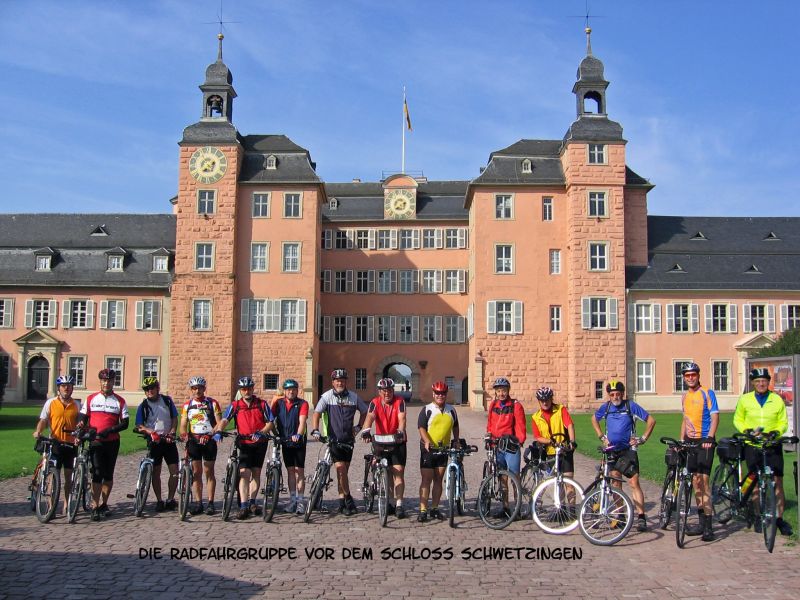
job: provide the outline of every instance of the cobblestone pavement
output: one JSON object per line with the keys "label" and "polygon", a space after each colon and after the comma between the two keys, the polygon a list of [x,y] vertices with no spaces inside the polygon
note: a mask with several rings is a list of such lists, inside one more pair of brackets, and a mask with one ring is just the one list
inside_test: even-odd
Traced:
{"label": "cobblestone pavement", "polygon": [[[182,524],[174,513],[146,512],[144,518],[134,518],[127,495],[133,489],[139,456],[120,457],[112,500],[113,517],[95,524],[82,512],[73,526],[61,517],[46,525],[39,524],[25,502],[27,481],[22,478],[0,482],[0,598],[133,598],[185,594],[214,598],[228,595],[244,597],[361,598],[378,597],[456,599],[487,597],[535,597],[539,599],[569,597],[616,598],[796,598],[800,589],[800,552],[779,537],[773,555],[767,554],[761,537],[740,528],[718,529],[718,540],[707,544],[692,537],[684,550],[676,548],[673,529],[631,533],[613,548],[592,546],[578,532],[554,537],[539,531],[532,521],[518,522],[500,532],[485,528],[473,510],[458,519],[454,530],[444,522],[420,524],[415,521],[419,480],[417,443],[409,443],[408,518],[402,522],[391,517],[385,530],[379,527],[376,515],[315,515],[309,525],[296,516],[277,515],[272,525],[257,519],[225,523],[219,517],[197,516]],[[292,556],[244,560],[240,557],[217,559],[170,558],[170,553],[200,548],[254,548],[293,551]],[[478,445],[483,432],[485,414],[459,410],[463,437]],[[499,549],[533,548],[540,556],[482,560],[483,547]],[[483,462],[482,453],[466,459],[471,510]],[[584,485],[593,477],[594,463],[576,454],[576,479]],[[659,490],[651,483],[645,488],[651,525]],[[453,558],[437,560],[419,558],[421,552],[451,548]],[[309,444],[307,472],[312,471],[320,444]],[[216,472],[221,483],[228,441],[221,448]],[[161,547],[163,559],[141,558],[147,549]],[[544,559],[540,549],[562,551],[562,559]],[[357,458],[351,471],[351,481],[359,480],[362,462]],[[326,504],[335,507],[334,495],[329,491]],[[317,550],[319,558],[308,558],[306,553]],[[333,555],[325,560],[325,548]]]}

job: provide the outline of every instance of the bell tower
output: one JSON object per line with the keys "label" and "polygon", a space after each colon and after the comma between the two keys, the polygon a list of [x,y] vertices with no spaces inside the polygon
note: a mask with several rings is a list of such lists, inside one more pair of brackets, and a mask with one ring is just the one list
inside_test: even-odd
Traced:
{"label": "bell tower", "polygon": [[225,35],[218,33],[218,54],[216,62],[209,65],[206,70],[206,81],[199,87],[203,93],[203,101],[202,120],[224,120],[228,122],[232,122],[233,99],[237,96],[232,84],[233,79],[230,71],[223,61],[222,56],[222,42]]}

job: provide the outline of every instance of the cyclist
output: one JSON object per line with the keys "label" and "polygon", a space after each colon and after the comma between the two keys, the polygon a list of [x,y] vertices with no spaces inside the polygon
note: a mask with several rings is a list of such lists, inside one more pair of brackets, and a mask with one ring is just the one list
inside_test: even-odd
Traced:
{"label": "cyclist", "polygon": [[[612,477],[619,478],[623,475],[628,478],[633,502],[638,516],[637,530],[643,532],[647,530],[647,524],[644,503],[644,495],[639,480],[639,466],[637,446],[646,443],[657,421],[642,407],[631,400],[623,400],[625,385],[620,381],[613,379],[606,384],[606,391],[610,399],[593,414],[591,423],[599,439],[608,446],[614,446],[619,449],[609,459],[613,460]],[[640,437],[636,438],[635,419],[645,422],[645,433]],[[606,434],[602,433],[599,423],[605,418]],[[614,485],[621,488],[621,482],[615,481]]]}
{"label": "cyclist", "polygon": [[692,449],[688,456],[687,467],[692,472],[700,525],[687,527],[686,535],[693,536],[702,535],[702,541],[713,541],[715,537],[712,527],[712,509],[709,477],[713,463],[716,431],[719,423],[719,409],[714,391],[700,385],[700,368],[695,362],[689,362],[682,365],[682,374],[688,390],[683,394],[682,401],[683,416],[679,439],[700,442],[700,446]]}
{"label": "cyclist", "polygon": [[426,522],[429,516],[427,506],[430,493],[431,501],[430,517],[441,520],[444,518],[438,508],[442,493],[442,484],[448,459],[447,455],[433,455],[430,449],[446,447],[451,443],[457,444],[459,439],[459,424],[455,408],[447,403],[448,386],[445,382],[439,381],[432,385],[433,401],[425,406],[420,413],[417,424],[420,435],[420,467],[421,473],[419,522]]}
{"label": "cyclist", "polygon": [[222,432],[232,418],[235,422],[239,437],[238,441],[240,452],[239,475],[240,510],[237,515],[238,520],[245,520],[251,515],[261,515],[263,510],[255,503],[260,486],[260,477],[268,445],[265,434],[272,431],[274,418],[267,402],[253,394],[255,385],[251,376],[242,376],[237,383],[238,391],[240,398],[233,401],[226,410],[222,418],[215,427],[215,433]]}
{"label": "cyclist", "polygon": [[124,399],[113,391],[117,372],[111,369],[102,369],[98,375],[100,382],[100,391],[90,395],[80,409],[79,426],[86,426],[97,430],[97,437],[90,447],[90,456],[92,464],[92,495],[93,507],[91,520],[97,521],[104,517],[110,516],[111,512],[108,507],[108,499],[113,487],[114,472],[120,444],[119,432],[128,428],[129,416],[127,405]]}
{"label": "cyclist", "polygon": [[[321,395],[312,418],[312,436],[319,440],[321,435],[319,430],[320,420],[324,413],[327,418],[327,435],[334,442],[331,446],[331,454],[336,467],[339,496],[339,512],[349,516],[358,512],[355,503],[350,493],[348,473],[353,451],[352,448],[344,448],[337,446],[335,442],[352,445],[358,432],[363,424],[368,410],[366,403],[355,393],[347,389],[347,370],[338,367],[331,372],[332,388]],[[360,413],[358,425],[354,427],[353,422],[356,412]]]}
{"label": "cyclist", "polygon": [[182,407],[179,428],[181,439],[187,443],[187,453],[192,461],[193,479],[193,492],[198,504],[189,511],[193,515],[201,514],[204,509],[202,501],[202,475],[205,474],[208,494],[208,504],[205,513],[213,516],[216,512],[214,501],[216,481],[214,469],[218,448],[219,435],[214,435],[214,428],[222,417],[220,406],[216,400],[205,395],[207,383],[203,376],[194,376],[188,382],[191,392],[191,398]]}
{"label": "cyclist", "polygon": [[[493,384],[495,398],[489,406],[486,431],[489,436],[501,439],[496,455],[498,468],[508,470],[519,475],[521,462],[521,449],[524,445],[526,434],[525,413],[521,403],[510,397],[510,383],[506,377],[498,377]],[[507,491],[504,496],[504,505],[498,508],[498,514],[508,511]],[[505,477],[500,479],[502,487],[507,490],[507,483]]]}
{"label": "cyclist", "polygon": [[[768,389],[772,378],[767,368],[755,368],[748,374],[754,390],[740,396],[735,410],[733,424],[740,433],[751,429],[755,435],[775,431],[782,435],[788,430],[788,419],[784,400],[776,393]],[[776,446],[767,449],[767,465],[772,468],[775,484],[775,491],[778,517],[776,523],[782,535],[788,536],[793,534],[791,525],[782,519],[785,505],[785,496],[783,484],[784,460],[781,446]],[[761,451],[751,444],[745,444],[745,457],[749,472],[757,471],[762,465]],[[756,519],[754,527],[758,533],[761,527],[760,520]],[[754,493],[753,498],[754,504],[758,510],[758,496]]]}
{"label": "cyclist", "polygon": [[[361,434],[365,442],[372,441],[376,451],[385,450],[384,455],[388,460],[393,478],[393,496],[395,500],[395,506],[388,505],[389,514],[394,512],[398,519],[404,519],[406,515],[403,500],[405,486],[404,473],[407,456],[407,439],[406,430],[407,418],[405,401],[402,397],[395,395],[395,382],[390,378],[383,378],[377,383],[378,395],[369,404],[367,416]],[[375,428],[374,436],[369,432],[374,422]]]}
{"label": "cyclist", "polygon": [[50,437],[57,439],[61,444],[53,445],[52,451],[56,461],[56,469],[63,469],[63,481],[64,501],[65,511],[71,488],[71,477],[76,456],[75,437],[64,432],[64,429],[71,430],[76,430],[80,408],[80,401],[72,397],[75,379],[70,375],[60,375],[56,380],[58,392],[56,396],[46,401],[39,416],[39,420],[33,433],[33,438],[38,438],[47,426],[50,431]]}
{"label": "cyclist", "polygon": [[556,453],[552,445],[553,434],[561,434],[565,436],[565,443],[569,443],[569,450],[561,454],[559,469],[564,475],[571,478],[574,474],[574,455],[575,433],[574,424],[566,407],[554,402],[554,391],[549,387],[540,387],[535,394],[541,408],[532,415],[532,434],[536,442],[545,447],[547,455],[552,456]]}
{"label": "cyclist", "polygon": [[278,433],[282,441],[282,451],[283,461],[287,471],[287,481],[290,494],[290,499],[285,511],[289,513],[305,514],[305,503],[304,492],[305,484],[304,469],[307,443],[306,434],[306,426],[309,410],[309,405],[304,399],[299,397],[299,383],[293,379],[286,379],[283,384],[283,395],[274,397],[271,408],[274,415]]}

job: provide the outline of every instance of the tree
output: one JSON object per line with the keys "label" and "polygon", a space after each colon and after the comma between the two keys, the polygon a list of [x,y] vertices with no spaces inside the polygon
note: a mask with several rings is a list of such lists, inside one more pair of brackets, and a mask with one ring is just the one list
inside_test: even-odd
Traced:
{"label": "tree", "polygon": [[762,358],[780,356],[787,356],[796,354],[800,354],[800,328],[795,328],[787,331],[776,340],[774,344],[756,351],[750,358]]}

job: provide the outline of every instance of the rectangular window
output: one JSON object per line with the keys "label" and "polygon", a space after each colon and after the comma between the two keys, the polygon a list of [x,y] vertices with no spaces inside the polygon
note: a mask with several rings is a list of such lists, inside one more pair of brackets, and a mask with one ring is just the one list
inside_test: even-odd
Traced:
{"label": "rectangular window", "polygon": [[549,311],[550,315],[550,331],[554,333],[561,332],[561,306],[554,305],[551,306]]}
{"label": "rectangular window", "polygon": [[730,361],[724,360],[717,360],[712,361],[713,381],[713,390],[716,392],[726,392],[730,391]]}
{"label": "rectangular window", "polygon": [[601,144],[588,144],[588,164],[606,164],[605,145]]}
{"label": "rectangular window", "polygon": [[417,278],[415,270],[399,270],[399,284],[398,289],[399,293],[403,293],[407,294],[417,292],[416,288]]}
{"label": "rectangular window", "polygon": [[[105,368],[115,371],[115,376],[114,387],[122,389],[124,381],[124,358],[120,356],[107,356],[105,359]],[[155,362],[157,367],[157,358]]]}
{"label": "rectangular window", "polygon": [[593,217],[607,217],[608,215],[607,210],[606,193],[601,191],[593,191],[588,193],[588,216]]}
{"label": "rectangular window", "polygon": [[282,262],[283,272],[292,273],[300,272],[300,250],[301,246],[300,242],[283,242],[282,247]]}
{"label": "rectangular window", "polygon": [[207,242],[195,243],[195,270],[201,271],[202,270],[208,271],[213,270],[214,250],[214,244]]}
{"label": "rectangular window", "polygon": [[425,343],[432,343],[437,341],[436,329],[437,317],[428,315],[422,317],[422,337],[421,341]]}
{"label": "rectangular window", "polygon": [[495,273],[500,274],[513,274],[513,246],[509,244],[495,244]]}
{"label": "rectangular window", "polygon": [[766,305],[759,305],[753,304],[749,306],[750,312],[750,321],[751,325],[750,330],[752,332],[763,332],[767,331],[766,320]]}
{"label": "rectangular window", "polygon": [[142,379],[149,377],[154,377],[158,378],[159,374],[159,359],[155,357],[142,357]]}
{"label": "rectangular window", "polygon": [[782,318],[782,331],[786,331],[792,329],[800,327],[800,305],[793,304],[782,306],[782,312],[785,312],[786,317],[785,322]]}
{"label": "rectangular window", "polygon": [[551,275],[557,275],[561,273],[561,255],[560,250],[556,249],[551,249],[549,252],[549,271]]}
{"label": "rectangular window", "polygon": [[604,242],[589,242],[589,271],[604,271],[608,270],[608,244]]}
{"label": "rectangular window", "polygon": [[334,293],[347,293],[347,271],[342,270],[340,271],[334,271]]}
{"label": "rectangular window", "polygon": [[[757,332],[776,333],[776,325],[775,304],[743,304],[742,310],[743,326],[744,333]],[[782,322],[789,319],[784,319],[784,310],[781,306],[781,318]]]}
{"label": "rectangular window", "polygon": [[392,325],[394,324],[395,318],[388,316],[378,316],[376,324],[377,332],[377,341],[383,343],[392,342],[395,337],[394,331]]}
{"label": "rectangular window", "polygon": [[410,343],[416,341],[416,337],[414,329],[414,325],[415,317],[409,316],[400,316],[398,319],[398,342],[403,343]]}
{"label": "rectangular window", "polygon": [[299,193],[286,193],[284,196],[284,218],[302,218],[301,196]]}
{"label": "rectangular window", "polygon": [[512,317],[512,302],[500,301],[496,303],[496,333],[505,333],[509,334],[513,332]]}
{"label": "rectangular window", "polygon": [[411,249],[414,247],[413,242],[413,231],[409,229],[401,229],[399,232],[399,237],[398,237],[400,249]]}
{"label": "rectangular window", "polygon": [[636,361],[637,377],[637,392],[642,393],[655,393],[654,376],[654,370],[655,366],[654,361],[647,360],[647,361]]}
{"label": "rectangular window", "polygon": [[211,309],[212,305],[210,299],[195,299],[193,302],[192,316],[193,330],[198,331],[210,331],[212,328],[212,320]]}
{"label": "rectangular window", "polygon": [[604,382],[595,380],[594,385],[594,396],[596,400],[602,400],[604,397]]}
{"label": "rectangular window", "polygon": [[442,272],[438,270],[421,270],[421,293],[441,293],[442,289]]}
{"label": "rectangular window", "polygon": [[370,317],[364,316],[355,316],[355,342],[364,343],[372,341],[370,333]]}
{"label": "rectangular window", "polygon": [[369,241],[370,237],[369,235],[370,231],[365,229],[361,229],[356,231],[356,247],[360,249],[369,249],[370,246]]}
{"label": "rectangular window", "polygon": [[377,231],[377,249],[391,249],[391,231],[386,229],[382,229]]}
{"label": "rectangular window", "polygon": [[356,272],[356,293],[369,293],[374,292],[374,271],[361,270]]}
{"label": "rectangular window", "polygon": [[152,272],[168,272],[168,256],[160,255],[162,256],[154,256],[153,261]]}
{"label": "rectangular window", "polygon": [[89,301],[85,300],[72,300],[67,303],[69,313],[67,317],[69,320],[68,326],[71,328],[85,328],[89,327]]}
{"label": "rectangular window", "polygon": [[513,216],[513,196],[511,195],[499,194],[495,196],[495,219],[502,220],[511,219]]}
{"label": "rectangular window", "polygon": [[542,221],[553,221],[553,199],[550,197],[542,197]]}
{"label": "rectangular window", "polygon": [[674,360],[673,363],[674,385],[674,392],[679,393],[688,391],[688,387],[685,382],[682,372],[682,367],[684,363],[693,362],[691,359],[682,359],[678,360]]}
{"label": "rectangular window", "polygon": [[263,376],[264,390],[277,390],[279,382],[279,374],[271,373],[265,373]]}
{"label": "rectangular window", "polygon": [[446,228],[445,231],[445,248],[451,249],[455,249],[463,246],[459,243],[460,239],[459,230],[458,228]]}
{"label": "rectangular window", "polygon": [[463,270],[450,269],[445,271],[445,287],[444,289],[445,293],[466,293],[466,272]]}
{"label": "rectangular window", "polygon": [[618,300],[615,298],[603,297],[583,297],[581,300],[581,323],[583,329],[618,329]]}
{"label": "rectangular window", "polygon": [[216,190],[198,190],[197,200],[198,212],[200,214],[213,214],[215,211],[215,206]]}
{"label": "rectangular window", "polygon": [[347,232],[343,230],[338,230],[334,232],[334,249],[348,249],[348,239]]}
{"label": "rectangular window", "polygon": [[333,342],[347,342],[347,316],[333,316]]}
{"label": "rectangular window", "polygon": [[364,368],[355,368],[355,390],[366,390],[367,386],[367,370]]}
{"label": "rectangular window", "polygon": [[37,255],[35,263],[35,271],[49,271],[51,268],[51,256],[47,255]]}
{"label": "rectangular window", "polygon": [[377,273],[377,293],[387,294],[392,292],[392,270],[378,270]]}
{"label": "rectangular window", "polygon": [[299,299],[284,299],[280,301],[280,330],[284,332],[301,332],[305,331],[305,300]]}
{"label": "rectangular window", "polygon": [[33,300],[33,327],[48,328],[55,327],[56,315],[55,316],[56,306],[55,301],[49,300]]}
{"label": "rectangular window", "polygon": [[[75,388],[85,388],[86,386],[85,374],[86,370],[86,356],[70,356],[68,359],[68,372],[75,380]],[[2,377],[0,374],[0,381]]]}
{"label": "rectangular window", "polygon": [[252,215],[255,218],[268,218],[270,215],[270,193],[255,192],[252,197],[253,206]]}
{"label": "rectangular window", "polygon": [[498,300],[492,300],[487,302],[487,333],[508,334],[519,334],[523,333],[523,303],[520,301]]}
{"label": "rectangular window", "polygon": [[456,315],[449,315],[444,317],[445,333],[444,341],[447,343],[463,343],[466,338],[466,320],[464,317]]}
{"label": "rectangular window", "polygon": [[711,307],[711,332],[720,333],[728,332],[728,304],[712,304]]}
{"label": "rectangular window", "polygon": [[9,298],[5,299],[0,298],[0,328],[9,328],[13,327],[13,320],[14,300]]}
{"label": "rectangular window", "polygon": [[251,272],[268,272],[268,260],[269,242],[256,242],[251,244]]}
{"label": "rectangular window", "polygon": [[673,332],[691,332],[690,323],[690,306],[687,304],[673,304],[674,322]]}
{"label": "rectangular window", "polygon": [[608,327],[608,298],[592,298],[590,303],[591,323],[591,329],[604,329]]}
{"label": "rectangular window", "polygon": [[433,249],[437,247],[436,240],[437,242],[437,230],[433,229],[423,229],[422,234],[422,249]]}
{"label": "rectangular window", "polygon": [[101,302],[100,315],[100,328],[105,329],[125,329],[125,316],[126,304],[124,300],[109,300]]}
{"label": "rectangular window", "polygon": [[248,301],[249,331],[253,331],[260,332],[267,331],[267,320],[268,316],[267,311],[267,302],[263,299],[253,299]]}
{"label": "rectangular window", "polygon": [[116,271],[118,272],[123,271],[124,259],[124,255],[109,255],[107,262],[107,271]]}
{"label": "rectangular window", "polygon": [[639,333],[657,333],[661,331],[661,304],[635,303],[630,306],[628,317],[629,318],[630,330]]}
{"label": "rectangular window", "polygon": [[136,330],[161,330],[161,302],[157,300],[146,300],[144,301],[137,301],[136,306]]}

